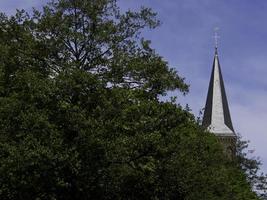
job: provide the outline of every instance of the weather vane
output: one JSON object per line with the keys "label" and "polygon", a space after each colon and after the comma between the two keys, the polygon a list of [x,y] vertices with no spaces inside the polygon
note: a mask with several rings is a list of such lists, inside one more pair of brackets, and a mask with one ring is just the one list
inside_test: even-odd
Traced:
{"label": "weather vane", "polygon": [[218,40],[220,37],[218,34],[219,29],[220,28],[216,27],[214,29],[214,35],[215,47],[217,50],[218,46]]}

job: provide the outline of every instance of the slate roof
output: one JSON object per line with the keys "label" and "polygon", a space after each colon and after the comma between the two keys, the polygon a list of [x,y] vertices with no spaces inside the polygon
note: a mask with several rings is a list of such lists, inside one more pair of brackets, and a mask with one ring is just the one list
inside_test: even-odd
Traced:
{"label": "slate roof", "polygon": [[235,134],[231,119],[228,103],[223,80],[221,69],[219,61],[217,48],[215,48],[215,53],[212,70],[207,97],[203,120],[202,123],[203,127],[209,130],[215,134],[220,135],[231,136],[235,136]]}

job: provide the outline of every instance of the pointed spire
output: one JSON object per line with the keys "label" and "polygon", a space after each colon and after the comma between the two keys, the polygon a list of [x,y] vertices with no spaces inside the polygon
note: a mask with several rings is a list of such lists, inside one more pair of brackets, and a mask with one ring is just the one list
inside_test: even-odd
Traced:
{"label": "pointed spire", "polygon": [[215,134],[218,135],[235,136],[235,135],[232,123],[229,109],[227,99],[222,75],[218,56],[218,50],[216,45],[215,50],[215,54],[213,63],[213,67],[211,76],[210,81],[208,92],[204,115],[202,124],[204,128],[206,128]]}

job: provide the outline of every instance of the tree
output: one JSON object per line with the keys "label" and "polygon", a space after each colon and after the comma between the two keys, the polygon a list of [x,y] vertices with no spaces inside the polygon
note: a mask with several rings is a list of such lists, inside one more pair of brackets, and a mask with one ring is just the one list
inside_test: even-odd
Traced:
{"label": "tree", "polygon": [[159,23],[151,9],[143,8],[137,12],[128,11],[122,14],[114,0],[61,0],[50,2],[42,11],[34,10],[33,16],[21,10],[14,16],[8,17],[2,14],[0,20],[0,126],[0,195],[1,199],[148,199],[182,199],[186,200],[203,199],[258,199],[247,179],[246,173],[234,162],[227,159],[223,153],[220,145],[214,136],[202,130],[190,112],[172,101],[162,102],[159,97],[171,90],[179,90],[184,93],[188,93],[188,86],[175,70],[169,67],[168,63],[150,47],[150,42],[141,37],[141,30],[145,28],[155,28]]}
{"label": "tree", "polygon": [[243,141],[240,135],[238,135],[237,144],[237,151],[236,158],[237,164],[246,175],[247,176],[247,180],[255,191],[257,191],[258,195],[262,197],[262,199],[266,199],[267,196],[266,191],[267,190],[266,186],[267,180],[267,176],[261,172],[260,171],[261,162],[259,158],[252,157],[252,155],[250,155],[254,152],[250,150],[246,151],[249,145],[249,141]]}

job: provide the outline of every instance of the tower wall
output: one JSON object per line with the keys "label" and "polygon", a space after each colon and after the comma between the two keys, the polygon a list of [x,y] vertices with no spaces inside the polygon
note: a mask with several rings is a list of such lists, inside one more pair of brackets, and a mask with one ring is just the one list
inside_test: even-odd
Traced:
{"label": "tower wall", "polygon": [[224,152],[230,159],[233,159],[236,154],[236,144],[237,138],[234,136],[217,136],[218,139],[221,144],[222,144]]}

